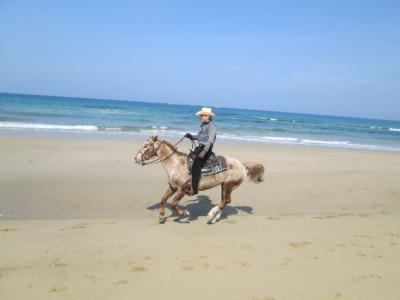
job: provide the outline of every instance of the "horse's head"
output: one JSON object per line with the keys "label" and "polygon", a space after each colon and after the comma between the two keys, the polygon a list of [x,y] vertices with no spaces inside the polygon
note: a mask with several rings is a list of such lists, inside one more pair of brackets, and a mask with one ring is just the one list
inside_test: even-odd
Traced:
{"label": "horse's head", "polygon": [[157,152],[160,146],[161,142],[162,141],[158,140],[158,136],[150,136],[146,141],[141,147],[134,158],[135,162],[138,164],[144,165],[146,161],[153,157],[157,156]]}

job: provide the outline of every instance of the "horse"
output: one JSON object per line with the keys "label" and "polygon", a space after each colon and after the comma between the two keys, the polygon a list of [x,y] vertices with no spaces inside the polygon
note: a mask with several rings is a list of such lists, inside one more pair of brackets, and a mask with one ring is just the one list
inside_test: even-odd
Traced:
{"label": "horse", "polygon": [[[158,139],[158,136],[150,136],[140,148],[134,158],[135,162],[143,166],[149,163],[160,162],[165,169],[168,175],[168,187],[163,196],[160,203],[159,218],[160,224],[166,222],[165,211],[165,207],[168,199],[174,195],[172,203],[172,207],[181,218],[190,217],[189,211],[180,209],[177,204],[188,192],[185,186],[191,180],[191,176],[188,172],[187,165],[187,154],[178,150],[176,146],[165,140]],[[220,185],[221,187],[221,198],[220,203],[211,209],[208,214],[208,222],[213,224],[219,220],[225,206],[231,202],[231,192],[239,186],[247,176],[251,182],[258,183],[263,182],[264,170],[264,165],[253,163],[243,163],[234,158],[225,157],[227,165],[227,170],[211,175],[201,177],[199,184],[199,190],[201,191],[210,189]]]}

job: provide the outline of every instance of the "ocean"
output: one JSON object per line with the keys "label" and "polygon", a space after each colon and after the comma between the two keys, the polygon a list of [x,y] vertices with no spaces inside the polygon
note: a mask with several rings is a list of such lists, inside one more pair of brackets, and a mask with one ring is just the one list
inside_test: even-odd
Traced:
{"label": "ocean", "polygon": [[[173,141],[183,136],[185,132],[197,133],[199,126],[199,120],[195,115],[200,106],[142,102],[92,99],[0,93],[0,135],[20,134],[29,135],[71,135],[83,137],[118,138],[145,138],[151,134],[155,134]],[[248,143],[265,143],[269,144],[314,146],[392,151],[400,151],[400,121],[395,121],[293,113],[218,107],[212,107],[216,115],[215,121],[218,131],[217,139],[233,142]]]}

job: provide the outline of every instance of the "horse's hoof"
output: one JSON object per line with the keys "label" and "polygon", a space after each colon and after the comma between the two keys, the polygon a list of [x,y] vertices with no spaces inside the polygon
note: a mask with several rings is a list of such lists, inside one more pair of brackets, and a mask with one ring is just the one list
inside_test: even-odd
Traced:
{"label": "horse's hoof", "polygon": [[216,207],[212,208],[208,214],[208,223],[210,224],[214,224],[218,221],[221,216],[222,212],[220,208],[218,206],[214,206]]}
{"label": "horse's hoof", "polygon": [[168,217],[159,217],[159,224],[164,224],[166,222],[167,218]]}
{"label": "horse's hoof", "polygon": [[184,210],[181,216],[183,218],[189,217],[190,216],[190,212],[188,210]]}
{"label": "horse's hoof", "polygon": [[210,210],[208,214],[208,217],[211,221],[211,219],[215,218],[215,217],[218,213],[220,210],[218,206],[213,207],[211,210]]}
{"label": "horse's hoof", "polygon": [[211,220],[211,224],[215,224],[218,220],[219,221],[220,218],[222,214],[222,211],[219,211],[215,217]]}

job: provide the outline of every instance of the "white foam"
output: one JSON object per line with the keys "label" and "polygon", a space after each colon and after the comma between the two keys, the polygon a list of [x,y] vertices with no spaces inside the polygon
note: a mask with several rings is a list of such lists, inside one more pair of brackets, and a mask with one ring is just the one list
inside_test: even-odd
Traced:
{"label": "white foam", "polygon": [[[118,127],[111,127],[99,128],[94,125],[66,125],[44,124],[9,122],[0,122],[0,129],[44,131],[81,132],[96,132],[100,134],[134,135],[138,135],[142,136],[155,134],[172,137],[181,137],[186,133],[182,131],[168,129],[168,127],[164,126],[159,127],[155,126],[150,129],[142,129],[138,131],[125,131]],[[246,136],[230,134],[218,134],[218,139],[224,139],[248,142],[275,144],[314,146],[333,147],[358,149],[373,150],[400,151],[399,147],[384,146],[378,145],[359,144],[348,141],[328,140],[322,140],[304,139],[292,137],[276,136],[256,136],[250,135]],[[390,128],[391,131],[400,132],[400,128]]]}
{"label": "white foam", "polygon": [[96,108],[91,110],[89,111],[91,111],[102,114],[109,114],[126,115],[137,115],[140,113],[136,111],[132,111],[130,110],[126,111],[122,109],[106,108]]}
{"label": "white foam", "polygon": [[301,144],[310,144],[325,145],[340,146],[349,145],[350,143],[351,142],[345,141],[338,141],[332,140],[334,141],[318,140],[311,140],[305,139],[300,141]]}
{"label": "white foam", "polygon": [[141,129],[139,132],[139,133],[144,135],[149,134],[162,134],[168,136],[183,136],[186,132],[174,130],[167,130],[162,128],[164,127],[156,128],[158,127],[153,127],[153,129]]}
{"label": "white foam", "polygon": [[106,127],[104,128],[103,129],[103,130],[108,131],[120,131],[123,129],[120,127]]}
{"label": "white foam", "polygon": [[272,141],[289,142],[297,142],[300,141],[296,138],[288,137],[274,137],[268,136],[264,136],[260,138],[264,139],[262,140]]}
{"label": "white foam", "polygon": [[396,147],[373,145],[351,143],[350,141],[324,140],[320,140],[304,139],[289,137],[277,137],[265,136],[261,137],[253,136],[247,136],[243,137],[230,135],[218,135],[219,138],[225,139],[240,140],[238,141],[258,142],[276,144],[297,145],[310,146],[333,147],[353,149],[375,150],[392,151],[400,151],[400,148]]}
{"label": "white foam", "polygon": [[98,127],[94,125],[66,125],[44,124],[26,123],[12,122],[0,122],[0,129],[3,128],[12,129],[16,129],[43,130],[56,130],[77,131],[97,131]]}

